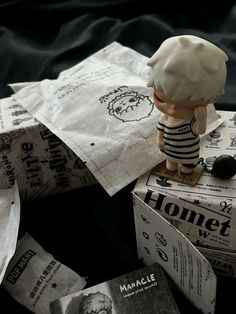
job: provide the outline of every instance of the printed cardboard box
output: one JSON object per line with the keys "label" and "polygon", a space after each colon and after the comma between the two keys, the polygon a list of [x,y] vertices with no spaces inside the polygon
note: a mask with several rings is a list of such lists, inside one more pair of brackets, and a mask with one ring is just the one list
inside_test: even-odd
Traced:
{"label": "printed cardboard box", "polygon": [[78,157],[55,135],[47,128],[36,120],[22,107],[10,97],[0,100],[0,186],[12,186],[17,179],[21,201],[28,201],[33,199],[37,199],[51,195],[79,188],[93,184],[97,182],[94,177]]}
{"label": "printed cardboard box", "polygon": [[161,215],[142,200],[133,192],[133,199],[135,226],[136,234],[137,250],[139,258],[142,259],[145,265],[149,265],[155,262],[159,263],[163,268],[177,288],[194,305],[205,314],[214,314],[215,310],[216,290],[216,286],[217,280],[210,264],[189,240],[177,229]]}
{"label": "printed cardboard box", "polygon": [[165,275],[161,267],[157,264],[154,264],[135,271],[88,288],[63,297],[51,303],[51,314],[72,314],[79,313],[83,314],[96,313],[130,314],[134,313],[151,314],[157,313],[162,314],[180,314],[170,289]]}
{"label": "printed cardboard box", "polygon": [[[210,262],[216,273],[236,277],[236,206],[235,202],[236,198],[236,176],[226,180],[213,177],[210,173],[204,172],[196,185],[192,186],[186,185],[155,175],[155,167],[152,171],[140,177],[137,181],[134,191],[142,200],[169,221],[191,241],[202,253]],[[220,155],[227,154],[235,157],[236,151],[236,133],[235,112],[217,112],[225,120],[222,124],[208,135],[202,138],[201,147],[201,156],[204,157],[206,165],[210,170],[215,159]]]}

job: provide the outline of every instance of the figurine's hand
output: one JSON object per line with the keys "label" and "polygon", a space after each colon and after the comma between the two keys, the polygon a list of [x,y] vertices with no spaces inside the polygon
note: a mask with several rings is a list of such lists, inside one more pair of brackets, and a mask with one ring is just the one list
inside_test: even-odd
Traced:
{"label": "figurine's hand", "polygon": [[206,130],[206,126],[207,112],[206,106],[199,106],[195,108],[194,113],[196,120],[195,128],[195,132],[198,134],[204,134]]}

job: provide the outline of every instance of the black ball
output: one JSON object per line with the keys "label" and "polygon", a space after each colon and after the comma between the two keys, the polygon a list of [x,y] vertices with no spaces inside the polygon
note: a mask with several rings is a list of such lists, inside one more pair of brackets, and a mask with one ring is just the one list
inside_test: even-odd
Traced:
{"label": "black ball", "polygon": [[213,164],[212,171],[211,169],[211,174],[216,177],[223,179],[228,179],[233,177],[236,173],[236,161],[232,156],[228,155],[222,155],[218,157],[217,157]]}

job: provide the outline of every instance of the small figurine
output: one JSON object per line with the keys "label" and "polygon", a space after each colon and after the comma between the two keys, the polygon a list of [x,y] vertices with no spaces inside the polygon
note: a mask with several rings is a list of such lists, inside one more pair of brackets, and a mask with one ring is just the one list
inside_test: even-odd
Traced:
{"label": "small figurine", "polygon": [[199,159],[200,135],[205,133],[206,129],[207,109],[207,104],[215,102],[217,98],[224,94],[224,88],[227,74],[226,63],[228,58],[224,51],[213,44],[201,38],[190,35],[183,35],[169,38],[163,42],[159,48],[149,60],[147,64],[151,67],[150,76],[147,86],[153,87],[153,96],[155,105],[161,113],[158,125],[157,144],[166,157],[166,169],[170,171],[177,171],[179,167],[182,174],[191,174],[196,163]]}

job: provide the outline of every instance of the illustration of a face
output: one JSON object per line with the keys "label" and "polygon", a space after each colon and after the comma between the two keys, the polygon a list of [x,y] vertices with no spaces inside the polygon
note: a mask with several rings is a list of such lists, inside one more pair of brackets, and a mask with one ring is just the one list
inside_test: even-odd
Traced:
{"label": "illustration of a face", "polygon": [[176,101],[172,101],[169,97],[167,97],[161,89],[157,90],[158,89],[154,89],[153,95],[154,103],[157,109],[163,113],[176,119],[189,119],[193,117],[194,115],[194,109],[198,106],[207,106],[207,103],[201,100],[197,100],[193,101],[189,100]]}
{"label": "illustration of a face", "polygon": [[0,139],[0,152],[3,153],[9,153],[12,141],[11,137],[9,136],[11,135],[5,134],[1,136]]}
{"label": "illustration of a face", "polygon": [[147,117],[150,115],[153,109],[153,104],[149,98],[149,97],[139,94],[136,92],[128,92],[117,96],[110,102],[108,106],[109,114],[114,116],[118,119],[125,122],[136,121],[138,121]]}
{"label": "illustration of a face", "polygon": [[235,133],[231,133],[233,134],[230,134],[231,143],[230,144],[231,147],[236,147],[236,134]]}
{"label": "illustration of a face", "polygon": [[235,126],[236,124],[236,114],[234,114],[234,116],[229,120],[234,122],[233,123]]}
{"label": "illustration of a face", "polygon": [[110,298],[106,295],[98,291],[99,292],[93,293],[91,293],[83,299],[80,305],[79,314],[112,314],[112,302]]}
{"label": "illustration of a face", "polygon": [[214,130],[210,133],[210,137],[214,139],[216,139],[220,137],[221,135],[218,131]]}

